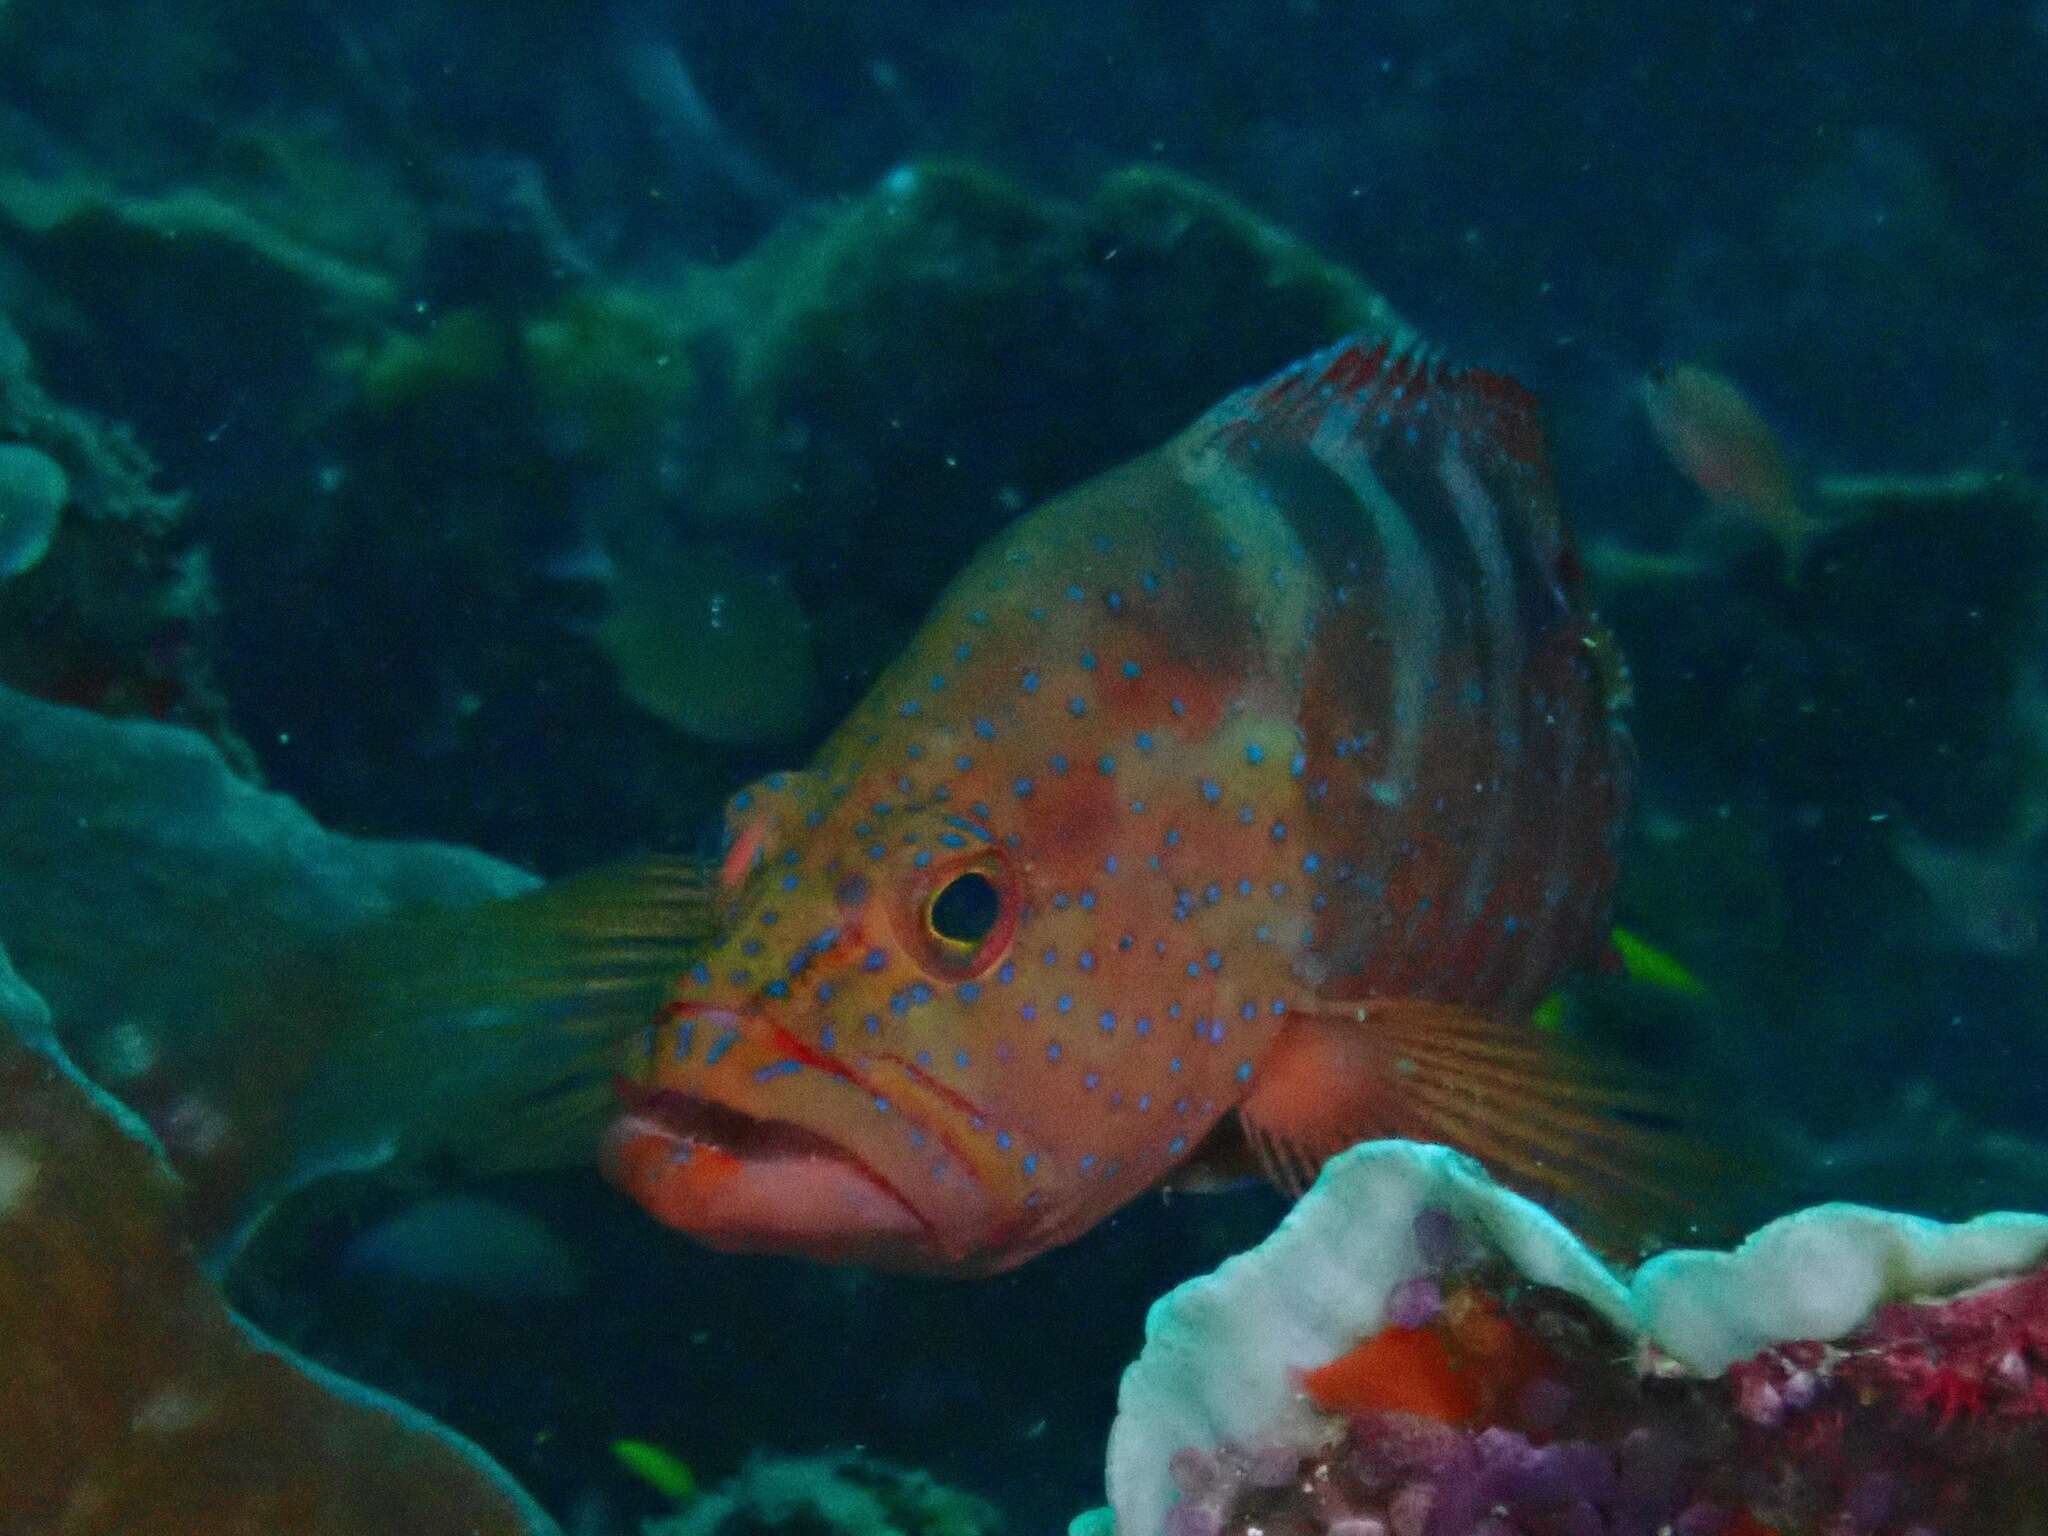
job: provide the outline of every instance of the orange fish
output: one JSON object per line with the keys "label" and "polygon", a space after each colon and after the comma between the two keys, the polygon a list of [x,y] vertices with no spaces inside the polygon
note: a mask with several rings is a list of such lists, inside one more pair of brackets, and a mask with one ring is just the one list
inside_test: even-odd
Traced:
{"label": "orange fish", "polygon": [[[1450,1141],[1527,1180],[1579,1194],[1627,1182],[1635,1147],[1611,1089],[1525,1021],[1530,1010],[1604,935],[1631,756],[1615,712],[1620,663],[1584,608],[1532,401],[1512,381],[1359,340],[1326,350],[1219,405],[1173,441],[1023,516],[981,552],[941,598],[922,632],[803,771],[769,777],[731,801],[728,850],[712,886],[715,938],[678,961],[672,932],[703,917],[704,891],[674,865],[586,878],[514,907],[499,961],[529,998],[556,988],[597,1045],[636,1036],[605,1069],[624,1104],[602,1139],[606,1174],[653,1215],[713,1246],[949,1274],[1000,1272],[1077,1236],[1151,1186],[1253,1161],[1296,1191],[1332,1153],[1374,1134]],[[666,996],[648,1029],[646,982],[667,965]]]}
{"label": "orange fish", "polygon": [[1694,483],[1717,512],[1737,516],[1758,526],[1781,547],[1788,581],[1795,574],[1814,527],[1801,503],[1795,478],[1775,434],[1741,390],[1726,377],[1695,365],[1651,369],[1641,385],[1644,407],[1654,433],[1676,467]]}

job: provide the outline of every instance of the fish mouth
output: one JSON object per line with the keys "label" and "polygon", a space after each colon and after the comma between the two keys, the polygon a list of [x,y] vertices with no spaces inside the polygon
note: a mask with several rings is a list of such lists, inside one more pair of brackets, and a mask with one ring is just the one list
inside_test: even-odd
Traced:
{"label": "fish mouth", "polygon": [[908,1244],[922,1247],[933,1237],[928,1223],[893,1184],[864,1159],[831,1138],[793,1121],[751,1114],[732,1105],[674,1090],[621,1081],[619,1090],[624,1110],[605,1138],[602,1161],[607,1176],[659,1220],[720,1251],[788,1254],[835,1262],[879,1262]]}

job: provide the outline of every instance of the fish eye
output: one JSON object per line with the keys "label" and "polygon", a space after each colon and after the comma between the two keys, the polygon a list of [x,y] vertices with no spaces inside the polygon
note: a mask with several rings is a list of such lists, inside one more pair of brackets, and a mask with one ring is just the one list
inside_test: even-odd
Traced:
{"label": "fish eye", "polygon": [[1001,895],[993,881],[980,871],[970,869],[954,877],[931,896],[926,913],[926,924],[933,936],[949,945],[978,946],[995,927],[1001,913]]}
{"label": "fish eye", "polygon": [[893,922],[899,938],[922,967],[936,979],[963,982],[980,977],[1002,961],[1015,935],[1021,910],[1016,879],[1001,851],[992,849],[963,854],[927,872],[909,888],[901,905],[895,905]]}

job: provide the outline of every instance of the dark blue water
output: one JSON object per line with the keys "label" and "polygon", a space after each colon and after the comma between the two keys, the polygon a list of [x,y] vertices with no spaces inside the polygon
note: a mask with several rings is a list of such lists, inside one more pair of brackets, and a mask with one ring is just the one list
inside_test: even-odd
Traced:
{"label": "dark blue water", "polygon": [[[552,876],[626,853],[711,849],[723,798],[766,768],[800,763],[908,637],[951,572],[1019,509],[1155,443],[1217,397],[1326,339],[1346,268],[1451,356],[1514,372],[1545,399],[1570,520],[1590,545],[1704,555],[1677,577],[1592,559],[1594,593],[1634,665],[1642,778],[1618,915],[1702,978],[1703,999],[1602,979],[1576,993],[1574,1028],[1691,1082],[1768,1146],[1779,1182],[1729,1219],[1837,1195],[1956,1215],[2004,1203],[2048,1207],[2048,1054],[2037,1022],[2048,728],[2041,629],[2048,316],[2048,7],[2026,3],[1607,6],[1310,0],[589,6],[15,0],[0,10],[0,303],[49,397],[133,441],[178,509],[140,559],[0,585],[0,682],[72,703],[193,723],[337,830],[463,842]],[[375,1187],[290,1222],[233,1289],[259,1322],[471,1432],[554,1507],[613,1531],[660,1504],[608,1455],[622,1435],[668,1444],[716,1482],[751,1452],[858,1445],[986,1494],[1032,1533],[1095,1500],[1116,1381],[1151,1297],[1261,1236],[1280,1206],[1264,1192],[1139,1205],[1072,1247],[993,1282],[915,1282],[697,1252],[579,1173],[492,1186],[588,1256],[594,1284],[571,1301],[488,1299],[333,1270],[363,1211],[403,1202]],[[1801,496],[1834,526],[1790,583],[1756,527],[1722,526],[1652,438],[1635,393],[1646,368],[1707,366],[1737,384],[1782,442]],[[683,723],[631,698],[601,637],[617,571],[657,536],[737,570],[751,640],[704,638],[672,668]],[[868,222],[878,181],[939,158],[962,187],[906,237]],[[1131,166],[1191,178],[1243,206],[1220,223],[1177,181],[1163,223],[1103,202],[1101,179]],[[716,729],[689,713],[737,674],[762,691]],[[206,238],[165,237],[177,200],[204,202]],[[1858,492],[1840,477],[1982,476]]]}

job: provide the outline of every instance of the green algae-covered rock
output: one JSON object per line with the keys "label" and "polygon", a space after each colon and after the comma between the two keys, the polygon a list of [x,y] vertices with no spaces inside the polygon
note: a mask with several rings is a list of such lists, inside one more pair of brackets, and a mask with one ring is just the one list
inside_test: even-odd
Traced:
{"label": "green algae-covered rock", "polygon": [[[300,793],[373,805],[395,830],[430,827],[552,866],[585,862],[632,842],[693,837],[737,777],[800,758],[912,636],[936,593],[979,545],[1026,506],[1167,438],[1225,394],[1344,332],[1400,330],[1384,302],[1359,279],[1210,189],[1157,169],[1117,173],[1083,203],[1043,197],[966,164],[901,168],[865,194],[797,216],[732,265],[569,277],[554,292],[419,316],[394,311],[366,338],[327,351],[328,382],[349,397],[329,437],[340,447],[324,499],[295,502],[297,587],[322,591],[324,612],[309,613],[275,588],[275,529],[231,530],[220,556],[228,608],[257,642],[244,653],[256,737],[291,731]],[[295,680],[317,666],[350,732],[343,766],[321,746],[329,722],[305,720]],[[543,809],[551,848],[533,851],[519,840]],[[433,659],[395,677],[390,653]],[[665,585],[689,600],[659,612]]]}
{"label": "green algae-covered rock", "polygon": [[[185,518],[186,499],[158,488],[158,465],[127,428],[49,394],[36,375],[29,348],[4,318],[0,318],[0,568],[16,567],[0,588],[0,684],[115,715],[144,715],[191,725],[207,733],[243,773],[253,771],[253,757],[226,717],[210,647],[214,594],[209,567]],[[32,485],[45,517],[61,482],[61,520],[49,520],[45,548],[31,562],[11,539],[25,531],[13,522],[24,510],[16,498]]]}
{"label": "green algae-covered rock", "polygon": [[306,1085],[334,1062],[339,1043],[321,1037],[314,1016],[245,1006],[281,963],[398,907],[467,905],[530,888],[532,877],[467,849],[365,841],[326,831],[292,800],[251,786],[197,733],[147,722],[115,721],[0,690],[0,943],[55,1012],[59,1038],[84,1069],[148,1120],[192,1192],[187,1215],[203,1242],[220,1245],[281,1192],[329,1163],[381,1161],[402,1126],[364,1122],[362,1112],[403,1084],[364,1082],[322,1099]]}
{"label": "green algae-covered rock", "polygon": [[27,444],[0,443],[0,582],[20,574],[40,563],[54,537],[62,510],[70,495],[69,480],[61,466],[47,454]]}
{"label": "green algae-covered rock", "polygon": [[702,276],[687,295],[711,322],[701,333],[699,413],[721,424],[692,501],[708,519],[766,526],[801,551],[802,586],[828,604],[834,572],[860,570],[902,621],[918,618],[937,585],[1015,511],[1168,437],[1229,391],[1348,331],[1397,331],[1393,313],[1364,283],[1212,190],[1172,173],[1138,168],[1109,177],[1085,205],[1041,199],[974,167],[943,163],[904,166],[862,198],[789,225],[732,268]]}
{"label": "green algae-covered rock", "polygon": [[33,260],[71,266],[73,280],[105,285],[136,279],[151,287],[166,269],[212,270],[243,302],[265,301],[268,286],[294,287],[318,301],[348,309],[388,305],[396,296],[391,280],[299,239],[256,214],[213,192],[186,188],[159,196],[126,195],[89,180],[39,181],[12,175],[0,177],[0,223],[30,251]]}
{"label": "green algae-covered rock", "polygon": [[[230,1311],[195,1259],[183,1183],[144,1124],[77,1071],[48,1033],[49,1011],[0,955],[0,1374],[15,1387],[0,1445],[0,1529],[124,1532],[126,1536],[177,1536],[202,1531],[294,1529],[308,1536],[372,1536],[399,1529],[421,1536],[559,1536],[559,1527],[476,1446],[418,1411],[293,1353]],[[62,1383],[64,1390],[27,1390],[36,1383]]]}

